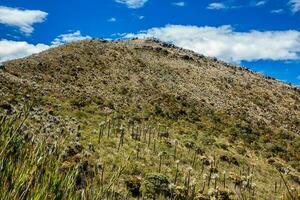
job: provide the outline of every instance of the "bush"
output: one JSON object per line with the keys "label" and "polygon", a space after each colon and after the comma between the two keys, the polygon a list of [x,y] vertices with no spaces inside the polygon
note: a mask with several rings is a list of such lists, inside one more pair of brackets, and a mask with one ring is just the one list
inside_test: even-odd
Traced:
{"label": "bush", "polygon": [[155,199],[159,196],[163,196],[166,197],[170,196],[169,185],[170,183],[168,179],[165,175],[157,173],[148,173],[144,178],[141,186],[141,190],[143,197],[143,198],[150,199]]}

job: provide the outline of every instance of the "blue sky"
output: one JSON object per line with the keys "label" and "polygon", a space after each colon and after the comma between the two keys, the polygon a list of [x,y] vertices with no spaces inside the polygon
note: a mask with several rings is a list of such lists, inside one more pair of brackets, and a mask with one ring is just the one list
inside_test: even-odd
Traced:
{"label": "blue sky", "polygon": [[212,56],[228,62],[242,65],[259,72],[300,86],[300,0],[178,0],[93,0],[86,1],[80,0],[45,0],[41,1],[31,0],[1,0],[0,5],[0,62],[11,59],[26,56],[59,45],[73,41],[91,37],[117,39],[115,38],[146,37],[155,37],[163,40],[208,56]]}

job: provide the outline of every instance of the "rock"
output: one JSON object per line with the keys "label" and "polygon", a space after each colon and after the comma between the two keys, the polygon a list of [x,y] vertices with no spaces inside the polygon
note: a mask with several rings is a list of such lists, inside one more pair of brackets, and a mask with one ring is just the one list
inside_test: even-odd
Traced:
{"label": "rock", "polygon": [[5,70],[5,65],[1,64],[0,65],[0,70]]}

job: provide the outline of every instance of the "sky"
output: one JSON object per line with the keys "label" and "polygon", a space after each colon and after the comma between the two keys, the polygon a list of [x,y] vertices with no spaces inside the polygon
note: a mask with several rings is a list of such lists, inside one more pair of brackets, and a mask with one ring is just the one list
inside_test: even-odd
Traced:
{"label": "sky", "polygon": [[0,62],[26,56],[74,41],[89,38],[126,39],[135,37],[144,38],[154,37],[163,41],[171,43],[207,56],[214,57],[227,62],[243,66],[258,72],[300,87],[300,0],[171,0],[62,0],[45,0],[41,1],[31,0],[1,0],[0,5]]}

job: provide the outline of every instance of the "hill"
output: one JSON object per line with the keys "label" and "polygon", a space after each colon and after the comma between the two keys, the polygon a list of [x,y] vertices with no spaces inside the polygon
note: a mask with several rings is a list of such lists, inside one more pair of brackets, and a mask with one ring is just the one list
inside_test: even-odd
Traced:
{"label": "hill", "polygon": [[[51,49],[36,55],[4,63],[0,75],[1,113],[11,119],[3,118],[2,129],[17,132],[10,137],[2,136],[1,146],[7,145],[13,149],[4,148],[1,159],[11,159],[9,163],[15,165],[21,175],[26,176],[33,171],[22,171],[22,165],[26,164],[29,169],[37,164],[35,158],[16,161],[14,153],[18,152],[25,157],[30,157],[27,152],[42,148],[35,155],[43,152],[41,169],[37,168],[34,172],[40,174],[40,180],[31,180],[32,183],[19,192],[9,190],[8,186],[17,188],[17,184],[28,179],[7,178],[17,174],[10,164],[6,165],[8,174],[0,175],[1,179],[6,180],[0,190],[4,194],[16,195],[11,197],[41,197],[58,198],[58,193],[62,199],[77,198],[95,199],[103,197],[124,199],[139,196],[146,198],[155,198],[159,194],[162,198],[189,199],[204,198],[261,199],[278,198],[283,195],[296,198],[295,193],[300,183],[300,92],[298,88],[251,71],[241,67],[235,66],[154,40],[105,41],[92,39],[76,42]],[[41,172],[42,170],[51,178],[59,171],[58,178],[50,181]],[[12,141],[29,139],[25,146],[16,142],[17,148]],[[49,146],[55,146],[55,153],[45,155]],[[64,189],[66,182],[73,177],[72,187]],[[33,103],[27,112],[21,112],[27,105]],[[13,120],[15,125],[8,126]]]}

